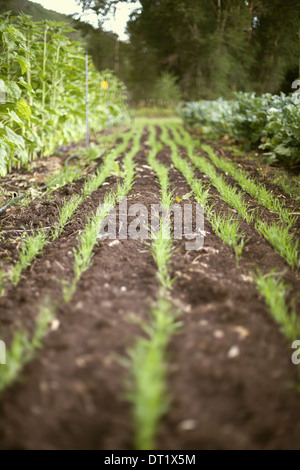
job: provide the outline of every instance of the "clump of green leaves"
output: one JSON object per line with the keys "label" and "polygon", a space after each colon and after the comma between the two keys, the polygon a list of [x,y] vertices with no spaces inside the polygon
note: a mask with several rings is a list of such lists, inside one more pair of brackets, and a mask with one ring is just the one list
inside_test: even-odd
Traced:
{"label": "clump of green leaves", "polygon": [[[1,52],[0,75],[0,114],[2,124],[0,130],[0,176],[4,175],[13,167],[27,164],[39,154],[47,156],[53,153],[56,147],[61,147],[83,138],[85,131],[85,52],[80,43],[70,41],[68,35],[72,30],[64,23],[51,21],[35,22],[28,16],[21,14],[14,18],[8,13],[0,17],[0,48]],[[89,80],[90,128],[92,133],[126,120],[125,87],[109,70],[98,74],[89,57]]]}

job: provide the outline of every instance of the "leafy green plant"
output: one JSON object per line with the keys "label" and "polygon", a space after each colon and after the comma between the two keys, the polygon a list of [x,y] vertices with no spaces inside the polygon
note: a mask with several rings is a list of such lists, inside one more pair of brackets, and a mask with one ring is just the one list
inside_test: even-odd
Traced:
{"label": "leafy green plant", "polygon": [[177,104],[181,101],[182,98],[180,89],[176,82],[178,81],[173,75],[165,71],[157,81],[154,88],[153,97],[154,100],[157,105],[165,109],[175,108]]}
{"label": "leafy green plant", "polygon": [[282,93],[278,95],[265,94],[261,96],[255,96],[255,93],[239,93],[235,94],[234,99],[226,101],[220,98],[214,101],[203,101],[186,104],[182,110],[182,117],[188,125],[200,128],[202,132],[216,136],[228,135],[243,142],[246,147],[259,147],[267,151],[265,155],[268,162],[280,161],[288,165],[292,165],[300,162],[300,109],[291,96],[287,96]]}
{"label": "leafy green plant", "polygon": [[[68,35],[72,30],[64,23],[51,21],[33,22],[30,17],[22,14],[15,17],[6,14],[0,17],[0,48],[1,52],[0,71],[0,93],[1,97],[0,108],[1,123],[0,130],[0,176],[5,175],[12,167],[26,164],[39,154],[46,156],[51,154],[57,146],[62,146],[84,137],[85,127],[85,53],[80,43],[70,41]],[[90,130],[96,132],[104,128],[126,120],[125,87],[110,71],[104,71],[99,75],[89,58],[89,99],[91,112],[90,117]]]}

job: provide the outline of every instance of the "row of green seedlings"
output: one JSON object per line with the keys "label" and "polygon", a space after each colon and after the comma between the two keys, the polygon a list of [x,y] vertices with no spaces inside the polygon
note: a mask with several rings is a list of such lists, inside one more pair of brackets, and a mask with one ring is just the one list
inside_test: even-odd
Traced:
{"label": "row of green seedlings", "polygon": [[[129,352],[129,359],[126,364],[130,371],[132,381],[129,395],[129,399],[132,405],[135,431],[135,449],[140,450],[153,450],[161,418],[167,412],[170,402],[167,390],[167,379],[168,365],[166,359],[166,349],[172,335],[176,332],[180,325],[177,319],[178,314],[171,301],[171,292],[173,281],[170,275],[170,262],[173,250],[173,245],[170,235],[170,222],[168,214],[159,218],[159,229],[151,235],[152,241],[150,248],[153,257],[157,266],[157,276],[159,283],[157,298],[155,303],[151,308],[150,322],[141,324],[145,335],[139,338]],[[151,125],[149,139],[151,147],[148,157],[149,164],[153,169],[159,181],[161,193],[161,205],[167,214],[173,202],[168,173],[168,169],[154,158],[162,148],[161,144],[157,142],[155,130]]]}
{"label": "row of green seedlings", "polygon": [[[181,158],[177,144],[173,141],[168,132],[168,128],[164,126],[162,128],[161,141],[171,148],[171,157],[174,167],[183,175],[194,194],[196,201],[203,206],[207,218],[211,224],[216,234],[230,247],[234,250],[237,261],[241,258],[243,248],[246,242],[243,232],[240,229],[238,220],[234,219],[232,215],[221,214],[214,211],[214,203],[209,203],[209,188],[205,188],[202,182],[196,178],[194,171],[189,162],[185,159]],[[175,138],[178,138],[176,131],[172,126],[172,131]]]}
{"label": "row of green seedlings", "polygon": [[[281,329],[288,341],[294,341],[300,338],[300,322],[293,303],[289,304],[287,298],[291,287],[282,282],[280,273],[272,272],[265,276],[259,271],[254,277],[254,280],[260,293],[264,299],[272,316]],[[207,200],[208,192],[207,188],[204,192],[202,185],[194,179],[194,174],[188,162],[180,157],[177,150],[170,140],[169,134],[164,130],[162,136],[167,142],[173,146],[172,153],[172,158],[174,166],[184,175],[187,181],[194,191],[197,200],[205,206]],[[229,238],[226,242],[226,235],[224,241],[230,245],[230,231],[232,231],[233,238],[236,227],[230,228],[230,217],[226,219],[225,217],[220,218],[229,224],[223,233],[218,233],[218,224],[216,224],[217,217],[212,220],[210,213],[210,209],[208,206],[209,214],[209,218],[217,234],[223,239],[224,235],[229,234]],[[172,129],[174,136],[174,129]]]}
{"label": "row of green seedlings", "polygon": [[259,234],[263,235],[273,247],[286,261],[290,265],[292,269],[298,268],[300,264],[298,248],[299,244],[298,240],[294,241],[294,234],[289,231],[289,226],[280,225],[274,222],[270,225],[266,222],[261,220],[257,214],[249,209],[249,204],[245,202],[241,194],[236,187],[229,185],[221,175],[218,175],[213,165],[208,162],[206,158],[195,155],[195,145],[190,135],[184,131],[184,138],[179,137],[181,136],[173,129],[172,130],[175,139],[178,144],[186,147],[189,158],[198,170],[209,177],[212,184],[217,190],[222,198],[227,204],[235,209],[241,217],[249,224],[254,223],[255,227]]}
{"label": "row of green seedlings", "polygon": [[[55,322],[54,313],[56,309],[56,305],[47,298],[40,305],[35,324],[34,332],[31,337],[25,330],[19,330],[14,334],[10,348],[6,352],[6,365],[1,374],[0,379],[0,393],[14,382],[18,378],[23,367],[34,357],[36,350],[40,349],[44,338],[49,330],[55,328]],[[108,213],[115,203],[126,195],[132,186],[135,173],[134,163],[132,157],[139,149],[139,142],[141,134],[139,131],[134,138],[132,150],[126,156],[124,160],[124,183],[119,185],[116,193],[110,192],[106,197],[103,205],[94,219],[89,220],[85,229],[79,240],[80,244],[79,248],[75,252],[75,263],[74,265],[75,277],[72,283],[68,286],[64,286],[65,293],[68,301],[70,299],[74,288],[80,276],[91,264],[92,250],[97,238],[99,225],[103,219]],[[90,194],[93,189],[90,185],[84,194]],[[108,161],[106,161],[106,170],[108,170]],[[102,178],[105,176],[102,172]]]}
{"label": "row of green seedlings", "polygon": [[263,183],[257,182],[247,176],[247,172],[237,167],[235,163],[227,160],[227,159],[218,157],[210,145],[203,144],[199,146],[209,157],[215,166],[236,180],[241,188],[264,207],[278,215],[280,220],[291,228],[296,223],[296,219],[291,210],[286,207],[284,203],[283,203],[269,191],[267,189]]}
{"label": "row of green seedlings", "polygon": [[119,153],[121,153],[125,150],[129,140],[132,136],[131,132],[120,131],[113,135],[111,134],[101,137],[101,145],[91,145],[91,147],[86,149],[80,149],[80,162],[78,163],[69,164],[69,162],[79,157],[75,154],[71,154],[68,158],[63,168],[60,172],[50,176],[46,181],[45,185],[47,189],[44,196],[49,196],[54,191],[64,186],[69,183],[73,183],[82,178],[82,163],[88,164],[97,159],[104,157],[107,153],[114,152],[114,148],[110,148],[116,140],[121,139],[125,141],[119,144],[115,150]]}
{"label": "row of green seedlings", "polygon": [[133,185],[135,176],[135,163],[134,158],[140,149],[140,142],[142,134],[142,129],[138,127],[133,138],[131,150],[126,155],[123,160],[123,182],[118,184],[116,190],[109,191],[105,196],[104,201],[99,204],[97,211],[88,217],[84,229],[78,238],[78,246],[73,250],[74,256],[74,278],[69,282],[63,282],[64,301],[70,302],[76,290],[77,283],[84,272],[88,270],[92,263],[93,251],[95,245],[99,237],[100,228],[105,219],[116,204],[128,194]]}
{"label": "row of green seedlings", "polygon": [[103,164],[96,172],[93,176],[86,180],[80,195],[75,194],[69,200],[65,202],[59,212],[59,219],[49,232],[45,227],[41,227],[35,234],[25,234],[19,256],[19,259],[7,276],[5,274],[3,270],[0,274],[0,294],[3,293],[5,286],[10,282],[15,286],[18,284],[21,274],[31,263],[36,256],[41,253],[46,243],[54,242],[61,234],[64,228],[80,204],[102,185],[107,178],[115,171],[115,161],[118,155],[126,150],[132,134],[128,133],[124,138],[123,142],[112,151],[108,153],[104,159]]}
{"label": "row of green seedlings", "polygon": [[[299,267],[299,255],[298,248],[299,244],[298,240],[294,240],[295,233],[291,232],[291,228],[295,225],[297,219],[289,209],[268,191],[262,183],[257,183],[248,177],[246,173],[242,170],[238,169],[234,163],[218,157],[210,146],[206,145],[201,145],[201,149],[205,151],[213,162],[215,166],[219,168],[234,178],[239,184],[243,190],[265,207],[272,212],[278,215],[280,219],[285,225],[274,223],[270,225],[260,219],[256,215],[256,228],[274,247],[279,254],[284,257],[289,264],[291,263],[292,268]],[[285,247],[280,248],[280,241],[282,238],[282,230]],[[283,256],[282,253],[287,255],[287,257]]]}
{"label": "row of green seedlings", "polygon": [[[52,193],[57,190],[68,184],[72,184],[82,178],[83,164],[88,165],[97,159],[104,158],[106,154],[114,150],[112,146],[116,140],[121,139],[121,140],[125,139],[128,144],[129,137],[123,129],[113,134],[109,134],[101,137],[101,145],[91,145],[90,148],[86,148],[80,149],[80,159],[75,153],[70,155],[66,160],[62,169],[57,173],[53,174],[47,178],[42,189],[46,191],[41,196],[40,189],[42,188],[35,188],[36,190],[33,198],[31,192],[22,199],[21,206],[29,206],[34,199],[43,197],[51,200]],[[116,149],[120,154],[120,147],[122,151],[122,144]],[[116,172],[118,175],[118,168],[116,163]],[[74,159],[79,159],[79,162],[78,162]]]}

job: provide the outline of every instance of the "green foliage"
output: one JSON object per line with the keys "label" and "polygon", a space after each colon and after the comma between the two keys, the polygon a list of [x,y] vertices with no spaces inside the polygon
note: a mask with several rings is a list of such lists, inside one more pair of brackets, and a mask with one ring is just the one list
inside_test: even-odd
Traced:
{"label": "green foliage", "polygon": [[[205,158],[194,155],[194,149],[195,143],[189,133],[183,131],[184,138],[180,139],[179,133],[173,132],[177,142],[186,143],[188,156],[199,170],[209,177],[213,185],[218,191],[221,197],[229,206],[233,207],[244,220],[248,223],[255,222],[255,229],[268,240],[274,248],[287,262],[293,269],[299,267],[299,241],[294,239],[294,233],[290,233],[290,228],[294,223],[294,219],[288,211],[275,200],[269,200],[263,188],[257,187],[257,193],[266,198],[279,213],[280,217],[288,224],[284,226],[280,223],[273,223],[269,225],[264,221],[260,219],[259,215],[255,212],[249,213],[249,206],[242,197],[241,193],[237,191],[237,188],[226,183],[225,179],[221,176],[217,175],[215,168]],[[213,154],[208,145],[204,147],[213,157]],[[245,183],[244,176],[241,172],[242,176],[241,183]]]}
{"label": "green foliage", "polygon": [[160,107],[169,109],[171,108],[175,108],[178,103],[180,102],[181,98],[181,93],[179,87],[177,83],[177,79],[171,73],[164,72],[161,76],[156,82],[154,89],[153,97],[156,104]]}
{"label": "green foliage", "polygon": [[163,216],[159,217],[159,228],[157,232],[151,234],[152,242],[150,250],[157,266],[157,276],[160,287],[156,306],[151,308],[151,324],[142,324],[147,337],[139,338],[136,344],[129,352],[130,359],[128,363],[131,372],[132,384],[129,398],[132,404],[135,427],[135,441],[137,450],[150,450],[155,448],[155,440],[160,420],[167,410],[169,405],[169,399],[166,392],[167,368],[165,358],[166,348],[170,338],[178,328],[179,323],[175,321],[177,315],[171,303],[165,296],[171,291],[174,280],[170,274],[170,265],[173,248],[169,215],[168,211],[173,203],[173,197],[170,189],[169,170],[155,158],[162,147],[161,143],[157,140],[154,126],[149,126],[149,143],[151,147],[148,157],[148,161],[156,174],[160,185],[161,195],[161,205],[166,212]]}
{"label": "green foliage", "polygon": [[116,201],[116,194],[112,192],[106,194],[104,203],[100,205],[97,213],[87,218],[87,222],[82,233],[78,237],[78,246],[73,249],[74,259],[74,277],[70,283],[63,281],[63,289],[64,299],[66,302],[70,302],[75,292],[77,283],[82,275],[90,266],[92,262],[93,250],[97,240],[100,228],[102,222],[114,205]]}
{"label": "green foliage", "polygon": [[206,215],[217,235],[229,246],[234,248],[237,261],[241,257],[243,248],[245,244],[245,240],[243,234],[239,228],[239,222],[231,216],[225,216],[215,213],[213,215],[213,205],[209,205],[208,201],[209,195],[209,189],[204,187],[203,183],[195,178],[194,171],[187,160],[180,157],[177,145],[185,146],[191,159],[193,159],[193,147],[189,139],[189,135],[185,133],[185,138],[181,138],[175,126],[171,126],[172,133],[175,139],[175,143],[167,132],[167,128],[163,128],[161,137],[163,142],[170,146],[172,160],[175,167],[185,178],[192,190],[198,203],[202,204],[206,211]]}
{"label": "green foliage", "polygon": [[151,248],[152,254],[157,266],[157,276],[162,287],[167,290],[170,290],[174,281],[171,277],[169,272],[169,268],[173,249],[173,244],[171,238],[170,232],[171,230],[168,215],[165,215],[165,217],[161,217],[159,221],[160,224],[158,234],[153,233],[152,236],[153,242]]}
{"label": "green foliage", "polygon": [[[7,14],[0,17],[0,47],[2,58],[0,65],[0,90],[1,94],[0,113],[1,118],[0,131],[0,175],[4,175],[14,166],[25,164],[39,154],[46,156],[52,153],[56,146],[61,146],[82,138],[85,131],[85,53],[80,43],[70,41],[68,35],[73,30],[64,23],[51,21],[33,22],[29,17],[22,14],[17,17],[11,17]],[[89,59],[89,79],[90,127],[93,133],[109,125],[113,125],[123,119],[126,113],[124,85],[108,70],[99,75]]]}
{"label": "green foliage", "polygon": [[[192,100],[203,98],[214,99],[220,96],[230,97],[235,90],[247,91],[254,90],[258,93],[277,93],[288,72],[294,77],[291,81],[297,78],[298,56],[297,34],[299,27],[299,11],[294,0],[259,0],[246,2],[239,0],[224,1],[169,0],[159,1],[141,0],[141,9],[134,14],[128,26],[131,41],[129,47],[133,51],[130,57],[130,81],[135,85],[134,75],[138,69],[137,81],[146,96],[153,83],[164,72],[168,72],[178,77],[181,89],[185,99]],[[111,3],[100,0],[82,2],[99,5]]]}
{"label": "green foliage", "polygon": [[300,204],[300,182],[299,177],[293,176],[282,169],[277,169],[273,168],[272,171],[273,182],[277,185],[282,189],[284,193],[291,197],[293,197],[296,202]]}
{"label": "green foliage", "polygon": [[253,214],[249,214],[249,205],[244,200],[241,194],[237,188],[227,184],[225,180],[221,175],[217,175],[215,168],[203,157],[192,157],[192,160],[196,167],[203,173],[209,177],[213,185],[218,191],[220,193],[221,197],[227,204],[235,209],[243,219],[249,223],[253,220]]}
{"label": "green foliage", "polygon": [[187,124],[196,127],[201,127],[202,132],[220,136],[225,134],[243,142],[248,147],[259,147],[267,151],[265,155],[268,162],[271,163],[278,160],[287,165],[292,165],[300,161],[300,109],[293,97],[280,94],[280,96],[268,94],[259,97],[252,93],[236,93],[233,100],[227,101],[220,98],[215,101],[206,101],[187,103],[182,111],[182,117]]}

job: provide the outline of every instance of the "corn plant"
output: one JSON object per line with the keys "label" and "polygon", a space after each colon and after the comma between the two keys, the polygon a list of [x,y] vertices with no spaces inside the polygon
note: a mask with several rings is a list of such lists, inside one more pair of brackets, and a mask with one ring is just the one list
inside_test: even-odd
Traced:
{"label": "corn plant", "polygon": [[[17,17],[12,17],[7,14],[0,17],[0,48],[1,52],[0,71],[0,114],[2,122],[0,128],[0,177],[13,167],[28,163],[39,154],[46,156],[51,154],[57,146],[62,146],[84,137],[85,127],[85,53],[80,43],[70,41],[68,35],[72,30],[64,24],[51,21],[35,22],[28,16],[21,14]],[[125,92],[124,85],[109,71],[98,74],[90,59],[89,76],[89,99],[91,107],[90,127],[93,133],[109,125],[115,124],[126,119]],[[105,83],[105,87],[100,86]]]}

